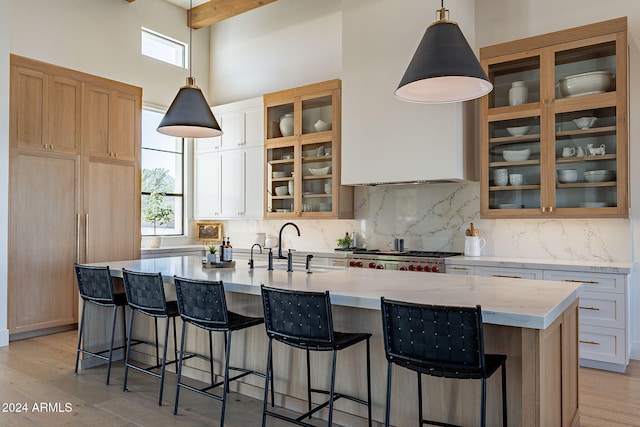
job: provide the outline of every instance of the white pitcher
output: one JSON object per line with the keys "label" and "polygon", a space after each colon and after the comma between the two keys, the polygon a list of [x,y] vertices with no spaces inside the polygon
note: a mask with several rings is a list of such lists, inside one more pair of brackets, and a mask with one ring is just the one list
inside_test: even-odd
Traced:
{"label": "white pitcher", "polygon": [[467,256],[480,256],[482,248],[486,245],[486,241],[484,238],[476,236],[465,236],[465,240],[464,255]]}

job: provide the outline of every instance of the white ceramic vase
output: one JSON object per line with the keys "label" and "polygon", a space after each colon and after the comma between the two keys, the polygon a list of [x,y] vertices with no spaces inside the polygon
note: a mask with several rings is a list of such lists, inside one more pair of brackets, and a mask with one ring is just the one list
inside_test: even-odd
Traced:
{"label": "white ceramic vase", "polygon": [[211,263],[216,263],[217,261],[217,254],[213,253],[214,254],[209,253],[208,255],[207,253],[207,261]]}
{"label": "white ceramic vase", "polygon": [[516,81],[512,83],[512,87],[509,90],[509,105],[513,106],[527,103],[528,93],[528,89],[523,81]]}
{"label": "white ceramic vase", "polygon": [[280,118],[279,126],[282,136],[292,136],[294,131],[294,118],[293,113],[289,113],[284,115]]}

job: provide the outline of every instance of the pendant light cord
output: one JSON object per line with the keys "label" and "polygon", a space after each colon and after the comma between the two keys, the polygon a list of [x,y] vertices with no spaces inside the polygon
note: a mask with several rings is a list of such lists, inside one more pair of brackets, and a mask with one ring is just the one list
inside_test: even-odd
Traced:
{"label": "pendant light cord", "polygon": [[192,77],[192,1],[194,0],[190,0],[190,4],[188,24],[189,28],[189,77]]}

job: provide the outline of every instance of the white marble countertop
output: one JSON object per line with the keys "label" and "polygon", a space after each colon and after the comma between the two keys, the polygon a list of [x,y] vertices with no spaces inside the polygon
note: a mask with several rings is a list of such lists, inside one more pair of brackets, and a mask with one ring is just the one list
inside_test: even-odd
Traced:
{"label": "white marble countertop", "polygon": [[548,259],[524,258],[492,257],[484,256],[477,257],[456,256],[454,257],[445,258],[445,265],[452,265],[480,266],[495,267],[524,268],[532,268],[554,270],[606,273],[621,274],[630,274],[632,267],[632,263],[599,261],[566,260]]}
{"label": "white marble countertop", "polygon": [[484,323],[538,329],[545,329],[568,307],[579,297],[582,291],[582,285],[573,283],[504,278],[440,274],[416,274],[412,272],[386,270],[319,268],[312,275],[299,270],[289,273],[283,270],[268,271],[263,264],[257,264],[253,270],[249,269],[246,260],[236,260],[236,268],[214,269],[202,268],[201,257],[195,256],[172,257],[98,263],[92,265],[108,265],[116,277],[122,277],[122,268],[138,271],[161,273],[168,283],[172,283],[174,275],[199,279],[224,281],[226,291],[260,295],[260,284],[289,289],[319,291],[330,290],[332,304],[367,309],[380,310],[380,297],[429,304],[472,306],[478,304],[482,306]]}

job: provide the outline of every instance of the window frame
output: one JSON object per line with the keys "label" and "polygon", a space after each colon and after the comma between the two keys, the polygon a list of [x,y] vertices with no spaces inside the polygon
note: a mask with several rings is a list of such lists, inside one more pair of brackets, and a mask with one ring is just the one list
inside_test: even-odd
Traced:
{"label": "window frame", "polygon": [[[141,55],[169,64],[185,69],[188,69],[189,59],[189,44],[165,35],[163,34],[145,27],[141,27],[141,40],[140,51]],[[182,61],[181,64],[176,62],[168,61],[162,58],[144,53],[144,47],[145,35],[150,38],[154,38],[159,41],[164,42],[168,45],[180,46],[182,51],[181,57]]]}
{"label": "window frame", "polygon": [[[151,237],[158,236],[175,238],[188,236],[187,229],[188,216],[187,207],[187,179],[188,175],[187,170],[187,154],[186,152],[187,146],[185,138],[175,138],[180,140],[181,152],[178,153],[171,151],[171,153],[181,156],[182,171],[181,176],[181,185],[182,193],[172,192],[166,192],[165,195],[171,197],[181,198],[181,217],[179,220],[181,225],[182,233],[156,234],[143,234],[143,215],[141,211],[140,220],[141,237]],[[169,151],[150,148],[146,148],[143,141],[141,143],[140,178],[142,182],[143,160],[145,150],[159,152],[170,152]],[[143,105],[142,110],[144,110],[164,115],[167,109],[150,105]],[[141,208],[142,206],[142,197],[151,195],[149,191],[144,191],[141,184],[140,192]],[[144,131],[141,138],[144,142]],[[174,221],[178,223],[178,217]]]}

